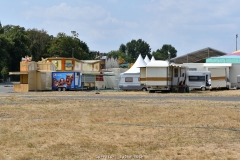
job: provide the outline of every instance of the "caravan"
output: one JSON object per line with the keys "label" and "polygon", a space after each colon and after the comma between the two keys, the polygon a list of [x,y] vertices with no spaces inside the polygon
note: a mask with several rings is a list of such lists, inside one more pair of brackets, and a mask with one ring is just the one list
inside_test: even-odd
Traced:
{"label": "caravan", "polygon": [[210,89],[209,79],[211,78],[211,74],[210,71],[187,71],[186,74],[186,84],[189,88],[190,89],[199,89],[203,90]]}
{"label": "caravan", "polygon": [[145,91],[147,90],[146,86],[144,86],[140,85],[140,80],[139,73],[131,74],[125,74],[127,73],[123,74],[124,73],[120,74],[119,88],[122,90],[140,90]]}
{"label": "caravan", "polygon": [[118,85],[121,90],[139,90],[146,91],[147,89],[146,85],[141,83],[140,82],[140,68],[145,67],[146,65],[149,61],[148,57],[146,56],[144,61],[141,55],[140,53],[139,56],[135,63],[134,64],[130,69],[125,72],[121,74],[120,75],[119,85]]}

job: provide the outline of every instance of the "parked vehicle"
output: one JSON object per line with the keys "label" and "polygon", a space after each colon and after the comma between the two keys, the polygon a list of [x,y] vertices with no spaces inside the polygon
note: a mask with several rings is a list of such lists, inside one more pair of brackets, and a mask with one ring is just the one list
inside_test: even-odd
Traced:
{"label": "parked vehicle", "polygon": [[179,89],[179,87],[183,81],[184,81],[187,69],[187,68],[181,65],[173,63],[169,64],[170,63],[166,61],[156,60],[157,61],[149,62],[146,66],[146,77],[144,80],[146,79],[146,85],[150,93],[157,91],[175,91]]}
{"label": "parked vehicle", "polygon": [[77,90],[81,89],[81,76],[82,76],[81,72],[52,72],[52,90],[64,91],[69,90]]}
{"label": "parked vehicle", "polygon": [[121,75],[120,73],[119,88],[119,89],[124,90],[138,90],[147,91],[147,89],[145,85],[140,85],[140,73],[133,73],[129,74],[123,73]]}
{"label": "parked vehicle", "polygon": [[187,71],[186,74],[186,84],[189,88],[190,89],[199,89],[203,90],[210,89],[209,79],[211,78],[211,72],[209,71]]}

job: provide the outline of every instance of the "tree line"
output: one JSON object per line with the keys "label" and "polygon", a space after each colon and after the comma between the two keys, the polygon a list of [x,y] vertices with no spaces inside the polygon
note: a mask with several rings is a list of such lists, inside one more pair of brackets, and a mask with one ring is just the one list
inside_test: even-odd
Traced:
{"label": "tree line", "polygon": [[[0,79],[6,79],[10,71],[19,71],[20,67],[19,63],[22,57],[25,57],[26,55],[31,56],[33,61],[38,61],[42,58],[53,57],[57,56],[60,57],[73,57],[82,60],[91,60],[96,58],[100,52],[98,51],[91,51],[86,43],[78,38],[78,33],[72,31],[70,36],[62,32],[59,32],[56,37],[48,34],[46,30],[30,29],[25,29],[24,27],[12,25],[7,25],[3,26],[0,21]],[[149,44],[141,39],[136,40],[132,40],[125,44],[121,44],[118,50],[113,50],[107,53],[109,58],[122,58],[126,62],[134,63],[140,53],[144,59],[147,54],[151,58],[153,54],[156,60],[167,60],[169,51],[171,55],[171,58],[176,57],[177,51],[175,48],[170,45],[163,45],[162,48],[152,52]]]}

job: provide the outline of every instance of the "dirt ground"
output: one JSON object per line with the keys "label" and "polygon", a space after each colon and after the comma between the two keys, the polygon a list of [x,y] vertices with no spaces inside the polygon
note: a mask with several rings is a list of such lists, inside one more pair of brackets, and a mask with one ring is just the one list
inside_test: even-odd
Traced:
{"label": "dirt ground", "polygon": [[[173,93],[162,94],[162,93],[151,94],[147,92],[134,92],[100,91],[100,95],[95,92],[32,92],[24,93],[0,92],[0,159],[28,160],[33,159],[144,159],[155,160],[164,159],[179,159],[177,160],[194,159],[240,159],[240,101],[229,102],[225,101],[183,100],[174,98],[174,96],[203,96],[222,97],[231,96],[240,97],[240,91],[236,90],[214,92],[206,91],[193,92],[181,94]],[[140,99],[117,99],[116,97],[122,97],[130,96],[143,97]],[[157,98],[149,100],[149,96]]]}

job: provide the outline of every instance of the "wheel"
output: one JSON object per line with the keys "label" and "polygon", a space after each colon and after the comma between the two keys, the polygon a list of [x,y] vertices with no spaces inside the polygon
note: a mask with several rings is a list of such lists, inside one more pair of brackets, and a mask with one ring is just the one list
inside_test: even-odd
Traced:
{"label": "wheel", "polygon": [[149,93],[155,93],[155,91],[153,90],[149,90]]}
{"label": "wheel", "polygon": [[142,91],[146,92],[148,90],[146,88],[142,88]]}
{"label": "wheel", "polygon": [[58,88],[58,91],[61,91],[61,88]]}
{"label": "wheel", "polygon": [[204,91],[207,89],[204,87],[201,88],[203,92]]}
{"label": "wheel", "polygon": [[62,88],[62,91],[66,91],[66,88]]}

